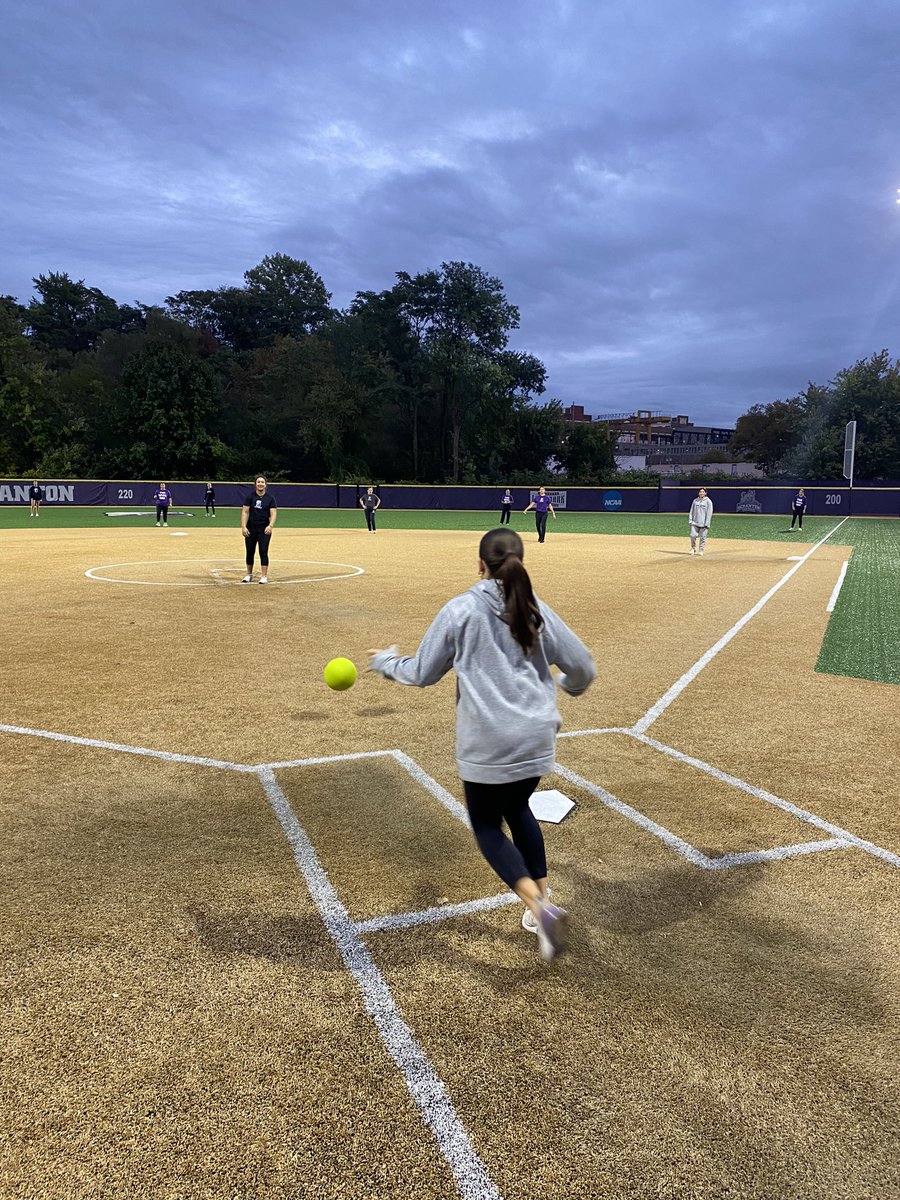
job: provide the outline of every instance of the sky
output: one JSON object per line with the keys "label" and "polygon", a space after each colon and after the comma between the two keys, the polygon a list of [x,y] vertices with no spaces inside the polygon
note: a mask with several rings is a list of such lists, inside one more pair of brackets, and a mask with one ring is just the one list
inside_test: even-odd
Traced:
{"label": "sky", "polygon": [[60,270],[127,303],[159,303],[178,290],[241,284],[243,272],[274,251],[308,261],[322,277],[336,307],[347,307],[357,291],[389,289],[398,270],[414,273],[462,259],[499,278],[522,317],[509,345],[539,356],[548,371],[546,396],[600,414],[644,408],[727,426],[751,406],[786,398],[883,348],[900,358],[900,13],[895,0],[784,2],[757,0],[446,0],[438,5],[408,0],[150,0],[146,3],[0,0],[0,291],[28,301],[35,275]]}

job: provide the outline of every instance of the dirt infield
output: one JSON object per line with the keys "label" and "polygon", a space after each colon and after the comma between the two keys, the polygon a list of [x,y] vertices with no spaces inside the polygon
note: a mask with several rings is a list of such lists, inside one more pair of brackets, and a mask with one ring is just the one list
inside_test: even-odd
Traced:
{"label": "dirt infield", "polygon": [[[775,544],[716,540],[699,561],[669,540],[556,534],[525,549],[536,588],[591,645],[600,677],[584,699],[560,698],[566,730],[616,730],[560,739],[558,761],[574,778],[548,777],[578,803],[562,825],[544,827],[555,893],[574,915],[572,952],[548,969],[465,828],[453,760],[453,678],[420,692],[364,675],[350,693],[330,693],[319,676],[328,658],[395,642],[411,653],[439,605],[475,580],[477,539],[470,533],[289,530],[273,539],[270,586],[234,584],[242,550],[235,530],[201,528],[180,539],[157,529],[9,532],[10,568],[0,579],[7,630],[0,679],[0,818],[6,855],[0,983],[5,1051],[0,1087],[0,1196],[13,1198],[164,1197],[320,1198],[433,1197],[864,1200],[900,1194],[896,1133],[900,977],[895,687],[815,674],[830,592],[848,548],[824,543],[674,698],[664,697],[794,565]],[[364,572],[327,579],[335,563]],[[85,577],[99,567],[125,583]]]}

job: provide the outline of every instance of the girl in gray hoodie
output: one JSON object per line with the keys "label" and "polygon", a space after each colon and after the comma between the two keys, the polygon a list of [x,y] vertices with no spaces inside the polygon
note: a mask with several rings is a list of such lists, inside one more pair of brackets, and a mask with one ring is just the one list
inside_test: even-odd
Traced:
{"label": "girl in gray hoodie", "polygon": [[[527,906],[525,926],[537,933],[542,957],[552,959],[565,945],[566,911],[550,902],[543,836],[527,802],[543,774],[554,769],[556,735],[562,722],[556,704],[556,685],[571,695],[581,695],[596,677],[591,653],[553,610],[536,598],[523,563],[524,548],[520,536],[506,527],[484,535],[479,546],[479,583],[447,603],[434,619],[414,657],[400,657],[395,648],[371,652],[370,669],[398,682],[421,687],[437,683],[452,667],[457,677],[457,764],[476,841],[493,869]],[[563,673],[554,679],[550,665],[557,665]],[[505,820],[512,836],[508,838],[501,827]]]}

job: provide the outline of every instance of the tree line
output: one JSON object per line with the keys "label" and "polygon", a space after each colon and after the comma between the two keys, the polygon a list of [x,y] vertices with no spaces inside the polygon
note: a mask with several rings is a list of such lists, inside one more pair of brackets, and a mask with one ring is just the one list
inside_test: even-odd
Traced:
{"label": "tree line", "polygon": [[797,479],[838,479],[842,477],[845,428],[850,420],[858,422],[854,478],[873,482],[900,480],[900,360],[893,362],[885,349],[842,370],[826,385],[811,383],[796,396],[752,407],[738,419],[730,447],[736,455],[754,460],[768,475]]}
{"label": "tree line", "polygon": [[159,306],[123,304],[62,272],[36,276],[34,297],[25,305],[12,296],[0,297],[0,474],[49,477],[241,478],[263,471],[278,480],[513,483],[532,481],[551,463],[569,483],[601,483],[615,477],[613,447],[603,426],[566,426],[558,399],[542,400],[547,372],[538,357],[509,348],[509,334],[519,326],[519,310],[506,299],[502,283],[473,264],[454,261],[415,276],[401,271],[388,290],[359,292],[346,310],[334,309],[323,279],[305,262],[275,253],[244,274],[243,285],[180,291]]}

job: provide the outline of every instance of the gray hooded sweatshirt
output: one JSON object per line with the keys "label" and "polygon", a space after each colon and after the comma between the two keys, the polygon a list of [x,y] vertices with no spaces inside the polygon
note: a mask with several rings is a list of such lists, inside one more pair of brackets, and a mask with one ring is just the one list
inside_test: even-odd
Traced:
{"label": "gray hooded sweatshirt", "polygon": [[[561,724],[555,694],[557,682],[570,696],[583,694],[597,674],[590,652],[553,610],[538,600],[543,623],[529,656],[518,645],[506,621],[503,594],[499,582],[492,579],[479,582],[463,594],[450,600],[440,611],[424,637],[415,657],[401,657],[394,648],[377,653],[372,660],[371,669],[400,683],[421,687],[437,683],[452,667],[457,675],[457,723],[456,756],[460,778],[467,782],[497,784],[538,776],[553,770],[556,736]],[[549,667],[556,664],[564,673],[555,679]]]}
{"label": "gray hooded sweatshirt", "polygon": [[713,503],[709,496],[702,498],[698,496],[694,500],[691,507],[689,515],[689,523],[698,528],[707,528],[710,526],[713,514]]}

